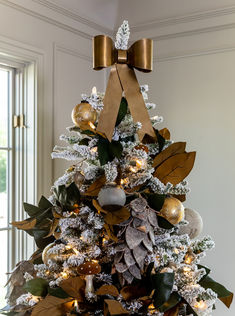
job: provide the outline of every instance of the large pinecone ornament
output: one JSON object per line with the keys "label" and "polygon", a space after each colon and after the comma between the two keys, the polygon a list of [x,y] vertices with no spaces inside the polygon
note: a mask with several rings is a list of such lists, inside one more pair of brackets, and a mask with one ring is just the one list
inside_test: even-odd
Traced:
{"label": "large pinecone ornament", "polygon": [[141,270],[144,270],[145,262],[148,252],[152,252],[153,248],[155,244],[154,231],[154,227],[158,226],[157,217],[155,211],[148,206],[147,201],[143,198],[137,198],[131,202],[129,207],[131,212],[131,216],[127,222],[120,224],[124,228],[120,230],[119,235],[120,241],[116,247],[116,254],[114,259],[114,263],[116,270],[119,274],[120,282],[124,285],[126,280],[130,284],[134,278],[141,279]]}

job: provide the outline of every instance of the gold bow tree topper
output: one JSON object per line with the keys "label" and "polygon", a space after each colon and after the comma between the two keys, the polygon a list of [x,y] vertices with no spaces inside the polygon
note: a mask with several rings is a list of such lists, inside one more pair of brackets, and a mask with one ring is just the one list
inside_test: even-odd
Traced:
{"label": "gold bow tree topper", "polygon": [[138,134],[141,141],[146,134],[156,139],[156,135],[152,126],[149,116],[135,73],[134,68],[142,72],[152,72],[152,67],[153,43],[151,39],[141,39],[137,41],[128,49],[120,49],[116,48],[111,38],[104,35],[98,35],[93,38],[93,68],[96,70],[111,67],[110,75],[109,78],[103,103],[104,103],[104,107],[100,115],[97,130],[102,133],[111,141],[119,109],[120,103],[123,93],[126,97],[131,114],[133,118],[134,122],[140,122],[142,126]]}

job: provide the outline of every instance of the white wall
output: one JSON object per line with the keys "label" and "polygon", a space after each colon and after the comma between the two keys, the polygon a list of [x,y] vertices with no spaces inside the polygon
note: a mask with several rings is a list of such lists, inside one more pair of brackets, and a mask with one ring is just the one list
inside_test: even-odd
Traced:
{"label": "white wall", "polygon": [[[163,127],[168,127],[175,141],[187,141],[187,151],[196,150],[197,152],[195,167],[189,177],[191,191],[185,204],[188,207],[199,211],[203,218],[204,224],[203,235],[211,235],[216,243],[216,248],[209,252],[203,263],[212,268],[212,276],[219,282],[227,286],[230,290],[235,291],[235,274],[234,270],[235,252],[234,244],[235,236],[235,207],[233,202],[235,170],[234,164],[235,152],[234,138],[235,132],[234,118],[235,114],[235,45],[230,43],[230,38],[235,38],[235,30],[221,31],[186,37],[181,37],[157,42],[157,55],[152,73],[138,76],[141,83],[149,83],[150,93],[150,101],[154,101],[159,105],[154,114],[163,115],[164,119]],[[218,316],[235,314],[235,303],[228,311],[222,303],[218,301],[216,311],[212,314]]]}

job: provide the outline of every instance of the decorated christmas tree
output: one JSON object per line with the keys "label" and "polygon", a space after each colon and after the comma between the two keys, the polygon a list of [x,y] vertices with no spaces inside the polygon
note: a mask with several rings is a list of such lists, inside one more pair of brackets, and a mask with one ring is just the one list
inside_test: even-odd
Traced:
{"label": "decorated christmas tree", "polygon": [[97,316],[118,315],[142,315],[169,316],[186,315],[205,316],[212,315],[218,298],[229,308],[234,295],[210,277],[210,269],[199,264],[206,251],[214,248],[214,241],[208,236],[198,239],[194,239],[202,232],[202,219],[198,213],[183,206],[189,187],[185,179],[193,167],[195,158],[195,152],[186,152],[186,142],[172,142],[168,128],[158,129],[158,124],[164,120],[159,116],[149,117],[148,111],[154,108],[155,104],[148,102],[148,86],[139,86],[134,71],[150,72],[152,68],[152,40],[142,39],[136,42],[128,49],[129,29],[128,23],[124,21],[117,34],[115,46],[111,38],[101,35],[95,37],[93,43],[94,70],[99,70],[106,67],[111,67],[106,93],[99,93],[93,87],[91,95],[82,95],[82,102],[74,107],[72,114],[74,126],[67,128],[67,134],[60,137],[67,143],[65,147],[56,146],[51,157],[69,160],[72,165],[54,184],[49,198],[42,197],[37,206],[24,203],[24,208],[29,217],[25,221],[11,223],[17,228],[24,230],[34,238],[38,249],[29,260],[19,262],[9,278],[7,299],[9,304],[1,311],[6,315],[58,316],[73,315]]}

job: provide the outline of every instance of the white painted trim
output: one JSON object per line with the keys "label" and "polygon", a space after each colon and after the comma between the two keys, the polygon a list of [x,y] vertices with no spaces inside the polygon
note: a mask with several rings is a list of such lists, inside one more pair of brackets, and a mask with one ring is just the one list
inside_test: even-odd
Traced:
{"label": "white painted trim", "polygon": [[160,28],[184,23],[188,23],[196,21],[200,21],[217,17],[221,17],[229,15],[235,14],[235,6],[230,6],[232,7],[225,7],[213,10],[210,10],[201,12],[197,12],[190,14],[182,16],[169,17],[169,18],[158,20],[152,20],[142,23],[137,24],[133,26],[131,26],[131,31],[136,33],[139,32],[151,30],[156,28]]}
{"label": "white painted trim", "polygon": [[[131,30],[133,37],[137,35],[136,33],[144,31],[148,31],[176,25],[180,24],[184,24],[196,21],[203,21],[211,19],[235,14],[235,6],[231,6],[203,12],[197,12],[189,15],[172,17],[160,20],[153,20],[132,26],[131,25]],[[7,6],[48,23],[70,32],[88,40],[92,40],[93,34],[81,31],[77,28],[64,23],[24,7],[9,0],[0,0],[0,4]],[[48,0],[31,0],[60,14],[91,28],[114,37],[115,31],[107,28],[87,18],[83,17],[77,13],[55,4]],[[212,32],[235,28],[235,23],[229,23],[225,24],[219,24],[207,27],[197,27],[192,30],[187,30],[179,32],[171,32],[165,31],[165,34],[154,36],[151,38],[155,41],[159,41],[176,38],[201,34],[204,33]]]}
{"label": "white painted trim", "polygon": [[48,0],[32,0],[32,1],[52,10],[75,21],[79,22],[97,31],[99,31],[108,35],[112,35],[112,30],[104,26],[99,24],[94,21],[83,16],[76,10],[77,11],[72,11],[64,7],[65,6],[58,5]]}
{"label": "white painted trim", "polygon": [[92,37],[92,35],[85,32],[83,32],[76,28],[70,26],[66,24],[60,22],[54,19],[48,17],[44,15],[29,9],[17,4],[12,2],[8,0],[0,0],[0,4],[2,4],[9,7],[33,17],[34,17],[50,24],[58,27],[65,30],[80,36],[86,39],[91,39]]}
{"label": "white painted trim", "polygon": [[18,63],[23,64],[34,63],[35,67],[35,91],[36,97],[35,104],[37,111],[36,117],[37,135],[37,146],[35,155],[37,155],[36,171],[37,173],[37,180],[35,196],[35,203],[43,191],[47,188],[51,186],[52,172],[52,163],[50,156],[52,145],[52,115],[46,119],[50,121],[50,126],[45,126],[43,118],[44,108],[46,106],[52,109],[52,105],[48,104],[48,99],[46,105],[45,105],[43,84],[44,72],[44,65],[45,55],[43,51],[39,49],[5,37],[0,36],[0,57],[3,57],[9,61],[11,60],[13,64]]}
{"label": "white painted trim", "polygon": [[153,41],[160,41],[164,40],[178,38],[180,37],[191,36],[206,33],[220,31],[231,29],[235,28],[235,23],[228,23],[230,24],[218,25],[209,27],[201,28],[197,28],[197,29],[180,32],[174,33],[170,33],[162,35],[152,36]]}
{"label": "white painted trim", "polygon": [[60,44],[56,43],[54,43],[54,47],[55,51],[60,51],[68,54],[82,59],[87,61],[92,62],[92,56],[82,54],[82,53],[77,50],[69,48]]}
{"label": "white painted trim", "polygon": [[224,53],[228,52],[235,51],[235,46],[233,47],[231,47],[217,48],[209,50],[191,51],[180,53],[166,55],[162,55],[156,56],[153,58],[153,63],[157,63],[162,62],[185,58],[195,57],[207,55]]}

